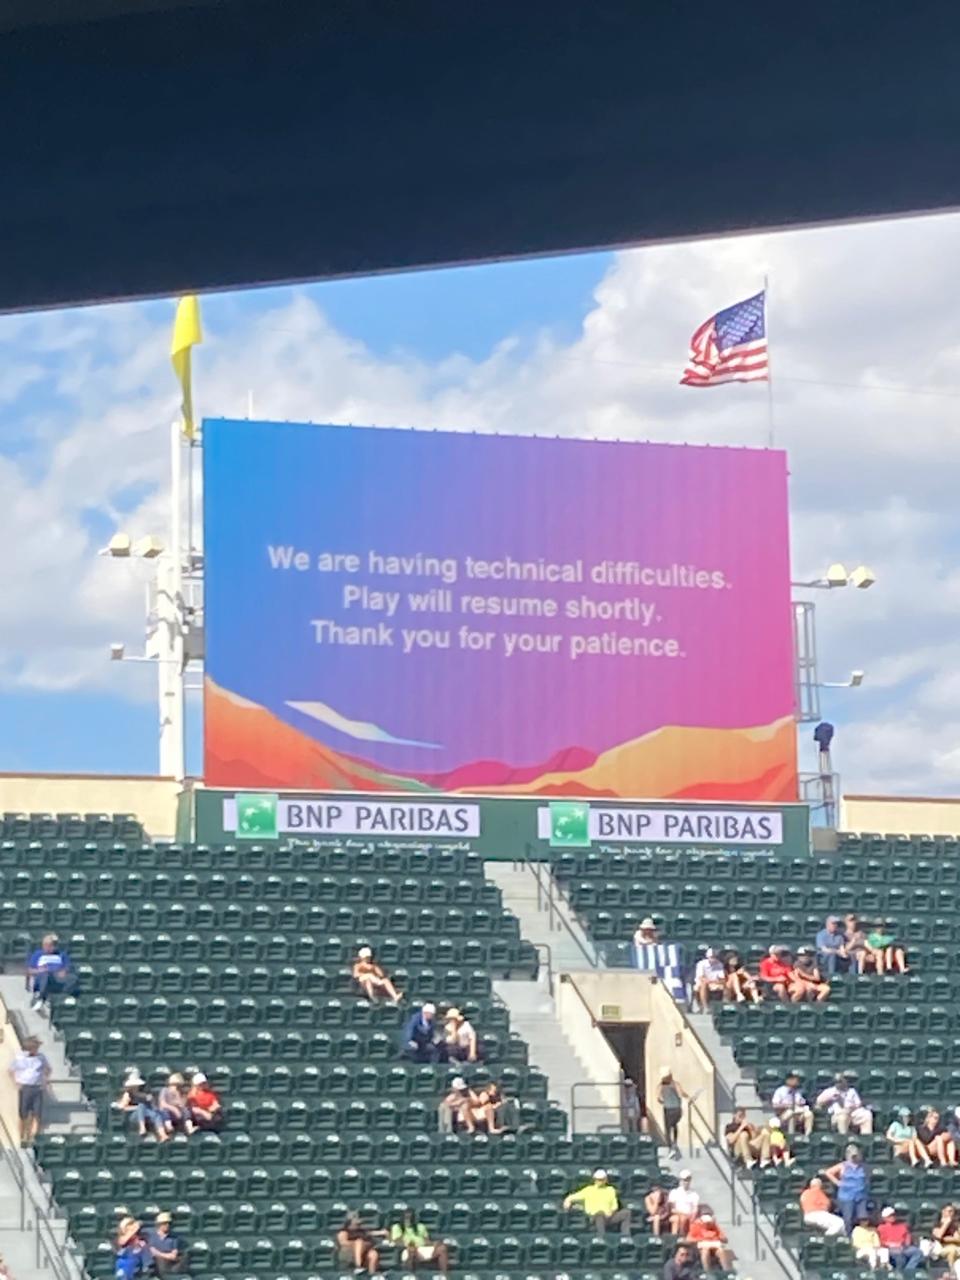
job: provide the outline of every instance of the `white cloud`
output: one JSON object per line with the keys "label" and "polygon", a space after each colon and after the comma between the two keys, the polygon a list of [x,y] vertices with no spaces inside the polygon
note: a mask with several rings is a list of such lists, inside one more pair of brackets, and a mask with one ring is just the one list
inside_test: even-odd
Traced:
{"label": "white cloud", "polygon": [[[838,725],[838,755],[849,789],[947,791],[960,787],[960,682],[950,674],[954,624],[960,599],[956,476],[960,462],[960,340],[954,314],[955,278],[960,272],[960,218],[936,218],[644,249],[617,255],[575,342],[561,346],[547,332],[531,347],[506,334],[487,359],[428,363],[406,354],[377,359],[360,341],[336,332],[322,312],[323,289],[264,295],[263,307],[207,304],[208,339],[196,358],[197,397],[205,412],[242,417],[252,391],[257,417],[753,445],[766,443],[766,388],[736,385],[700,393],[677,385],[690,333],[708,314],[755,289],[769,270],[777,442],[790,452],[795,572],[814,575],[834,560],[871,565],[879,579],[872,591],[824,593],[818,600],[822,675],[840,679],[856,666],[868,669],[864,688],[825,699],[825,711]],[[167,428],[178,402],[167,357],[170,308],[153,303],[0,320],[6,374],[0,377],[0,461],[0,537],[9,551],[0,562],[0,592],[9,603],[0,620],[0,688],[116,687],[117,669],[106,661],[106,645],[119,638],[135,651],[142,635],[143,582],[134,569],[95,558],[105,528],[120,521],[133,533],[166,532]],[[909,741],[911,766],[905,767],[896,743]],[[144,697],[148,687],[139,676],[124,682]]]}

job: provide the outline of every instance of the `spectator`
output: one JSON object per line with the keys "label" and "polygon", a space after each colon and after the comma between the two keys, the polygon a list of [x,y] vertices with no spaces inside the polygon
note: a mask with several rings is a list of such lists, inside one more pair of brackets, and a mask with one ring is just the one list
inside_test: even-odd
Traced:
{"label": "spectator", "polygon": [[694,997],[702,1012],[707,1012],[711,995],[722,998],[726,985],[726,972],[722,959],[713,947],[707,949],[703,958],[698,961],[695,967],[694,984]]}
{"label": "spectator", "polygon": [[625,1076],[622,1081],[621,1104],[621,1122],[624,1133],[638,1133],[642,1131],[642,1106],[638,1088],[635,1082],[630,1078]]}
{"label": "spectator", "polygon": [[169,1075],[167,1082],[161,1089],[158,1096],[158,1107],[168,1133],[181,1129],[188,1134],[193,1133],[195,1128],[190,1113],[184,1077],[181,1073],[175,1072]]}
{"label": "spectator", "polygon": [[868,933],[866,939],[866,956],[878,975],[895,971],[901,974],[907,973],[908,969],[905,951],[892,933],[884,932],[879,922],[875,929]]}
{"label": "spectator", "polygon": [[33,1144],[41,1128],[44,1098],[51,1074],[50,1062],[40,1051],[40,1040],[33,1035],[24,1040],[22,1049],[13,1056],[8,1072],[18,1091],[18,1114],[20,1122],[20,1138],[22,1147],[28,1147]]}
{"label": "spectator", "polygon": [[691,1223],[698,1213],[700,1205],[699,1193],[692,1189],[692,1173],[688,1170],[682,1170],[679,1176],[679,1184],[668,1193],[668,1204],[670,1211],[670,1233],[681,1238],[686,1238]]}
{"label": "spectator", "polygon": [[914,1272],[925,1263],[924,1254],[920,1247],[914,1244],[908,1225],[896,1220],[896,1210],[890,1206],[882,1208],[880,1222],[877,1228],[877,1232],[881,1245],[887,1251],[889,1263],[893,1269]]}
{"label": "spectator", "polygon": [[644,1206],[651,1234],[657,1237],[669,1230],[670,1212],[667,1194],[660,1184],[654,1183],[644,1200]]}
{"label": "spectator", "polygon": [[[740,1108],[734,1112],[731,1120],[724,1128],[724,1141],[732,1160],[748,1168],[755,1166],[760,1151],[759,1130],[747,1120],[746,1110]],[[767,1148],[765,1163],[769,1163],[769,1148]]]}
{"label": "spectator", "polygon": [[379,1231],[375,1231],[365,1226],[359,1213],[352,1211],[346,1215],[343,1227],[337,1232],[336,1239],[341,1265],[352,1266],[355,1272],[361,1272],[365,1269],[371,1276],[379,1272],[379,1252],[376,1241],[386,1233]]}
{"label": "spectator", "polygon": [[692,1222],[688,1234],[688,1239],[696,1245],[703,1268],[708,1271],[716,1268],[723,1271],[729,1270],[732,1265],[732,1254],[727,1246],[727,1237],[710,1211],[704,1208]]}
{"label": "spectator", "polygon": [[953,1270],[960,1265],[960,1212],[955,1204],[948,1204],[941,1207],[939,1220],[931,1232],[934,1243],[934,1256],[944,1259]]}
{"label": "spectator", "polygon": [[504,1095],[501,1086],[494,1084],[489,1084],[486,1089],[495,1110],[496,1124],[500,1132],[519,1132],[523,1126],[521,1109],[518,1099],[514,1096]]}
{"label": "spectator", "polygon": [[418,1261],[434,1261],[441,1274],[447,1274],[449,1263],[449,1252],[446,1244],[441,1241],[431,1241],[428,1230],[419,1220],[415,1210],[409,1207],[404,1212],[401,1222],[394,1224],[390,1234],[391,1241],[402,1245],[401,1263],[407,1265],[411,1271],[415,1270]]}
{"label": "spectator", "polygon": [[680,1151],[678,1142],[679,1126],[682,1116],[683,1101],[687,1096],[679,1082],[675,1081],[670,1070],[665,1067],[661,1072],[657,1095],[663,1114],[663,1127],[664,1139],[674,1158],[680,1158]]}
{"label": "spectator", "polygon": [[634,934],[634,963],[639,970],[656,974],[675,1000],[683,1001],[686,997],[683,973],[683,962],[681,949],[677,944],[661,942],[659,931],[652,917],[645,917]]}
{"label": "spectator", "polygon": [[734,951],[728,953],[724,962],[725,982],[724,993],[727,1000],[739,1003],[759,1003],[761,998],[757,983],[743,964],[738,953]]}
{"label": "spectator", "polygon": [[767,956],[760,962],[759,971],[760,984],[764,995],[783,1001],[788,999],[789,988],[793,981],[793,968],[789,948],[773,944],[769,949]]}
{"label": "spectator", "polygon": [[445,1022],[445,1037],[447,1060],[477,1062],[480,1057],[477,1034],[471,1022],[465,1018],[459,1008],[453,1007],[447,1011]]}
{"label": "spectator", "polygon": [[496,1085],[491,1083],[471,1095],[469,1109],[474,1132],[498,1135],[504,1131],[498,1122],[497,1113],[500,1102],[499,1091]]}
{"label": "spectator", "polygon": [[930,1107],[923,1110],[920,1123],[917,1127],[917,1137],[928,1153],[942,1166],[957,1167],[957,1148],[950,1134],[949,1126],[943,1121],[937,1108]]}
{"label": "spectator", "polygon": [[824,1002],[830,996],[830,983],[824,981],[816,960],[814,950],[809,947],[800,947],[793,969],[793,978],[788,990],[794,1002],[818,1001]]}
{"label": "spectator", "polygon": [[847,1235],[851,1234],[855,1223],[869,1212],[868,1196],[869,1188],[869,1177],[862,1153],[856,1146],[851,1145],[846,1148],[845,1158],[825,1171],[825,1175],[836,1188],[837,1208],[844,1222]]}
{"label": "spectator", "polygon": [[889,1257],[886,1250],[882,1245],[878,1231],[872,1224],[868,1214],[864,1213],[858,1219],[851,1233],[851,1242],[856,1260],[865,1261],[871,1270],[889,1269]]}
{"label": "spectator", "polygon": [[821,970],[828,980],[838,972],[844,971],[847,966],[846,951],[845,947],[846,941],[839,917],[830,916],[826,919],[825,927],[818,932],[815,939],[815,946]]}
{"label": "spectator", "polygon": [[619,1226],[622,1235],[629,1236],[631,1229],[631,1218],[629,1209],[621,1205],[616,1189],[609,1184],[606,1169],[598,1168],[594,1172],[592,1181],[576,1192],[568,1194],[563,1201],[563,1209],[568,1210],[575,1204],[580,1204],[585,1214],[591,1221],[596,1235],[604,1235],[609,1226]]}
{"label": "spectator", "polygon": [[[793,1157],[789,1147],[788,1140],[778,1117],[774,1115],[769,1118],[766,1124],[760,1131],[761,1150],[766,1149],[769,1154],[769,1161],[776,1166],[782,1165],[789,1167],[793,1162]],[[761,1157],[761,1167],[764,1161]]]}
{"label": "spectator", "polygon": [[121,1093],[115,1105],[120,1109],[131,1114],[136,1121],[140,1137],[145,1138],[150,1130],[155,1134],[158,1142],[165,1142],[169,1136],[164,1118],[157,1106],[155,1097],[152,1091],[148,1089],[142,1075],[134,1068],[127,1073]]}
{"label": "spectator", "polygon": [[439,1029],[436,1022],[436,1005],[428,1002],[410,1015],[403,1029],[402,1036],[403,1046],[402,1055],[412,1061],[422,1063],[436,1063],[442,1060],[443,1051]]}
{"label": "spectator", "polygon": [[381,997],[398,1004],[404,993],[398,992],[388,974],[374,959],[372,949],[368,946],[361,946],[358,951],[352,970],[352,977],[367,999],[372,1002]]}
{"label": "spectator", "polygon": [[664,1280],[698,1280],[702,1275],[701,1266],[692,1246],[680,1242],[677,1248],[674,1257],[665,1264],[663,1274]]}
{"label": "spectator", "polygon": [[857,915],[849,912],[844,918],[844,926],[845,950],[851,970],[859,974],[864,974],[867,953],[866,936],[859,922]]}
{"label": "spectator", "polygon": [[438,1108],[440,1131],[445,1133],[464,1131],[473,1133],[473,1123],[471,1107],[471,1092],[463,1076],[455,1076],[450,1083],[449,1089]]}
{"label": "spectator", "polygon": [[836,1075],[833,1084],[824,1089],[816,1099],[816,1107],[826,1109],[830,1117],[832,1128],[841,1135],[847,1135],[851,1128],[857,1133],[863,1135],[872,1134],[874,1120],[872,1111],[864,1105],[860,1096],[852,1081],[851,1073],[845,1072]]}
{"label": "spectator", "polygon": [[953,1108],[948,1114],[946,1122],[946,1131],[950,1140],[957,1151],[960,1152],[960,1106]]}
{"label": "spectator", "polygon": [[816,1228],[829,1237],[845,1233],[844,1219],[832,1211],[832,1201],[823,1188],[822,1178],[813,1177],[799,1198],[804,1224]]}
{"label": "spectator", "polygon": [[205,1131],[220,1132],[224,1124],[224,1115],[221,1100],[218,1094],[211,1086],[205,1073],[198,1071],[192,1075],[190,1088],[187,1095],[187,1101],[190,1111],[190,1117],[195,1128]]}
{"label": "spectator", "polygon": [[184,1241],[172,1231],[172,1215],[168,1212],[161,1212],[156,1215],[154,1228],[148,1230],[145,1234],[145,1240],[151,1256],[153,1269],[158,1277],[163,1277],[183,1274],[185,1270],[187,1249]]}
{"label": "spectator", "polygon": [[785,1132],[792,1133],[800,1131],[808,1135],[812,1132],[814,1119],[813,1113],[800,1089],[800,1075],[792,1071],[786,1075],[784,1083],[775,1090],[771,1103],[773,1111],[781,1122]]}
{"label": "spectator", "polygon": [[885,1136],[891,1144],[893,1156],[900,1159],[907,1159],[912,1167],[916,1167],[919,1162],[928,1167],[932,1166],[932,1159],[919,1139],[917,1130],[912,1121],[912,1117],[909,1107],[902,1106],[897,1109],[895,1117],[887,1129]]}
{"label": "spectator", "polygon": [[32,979],[33,999],[30,1007],[36,1011],[42,1010],[51,994],[73,995],[77,990],[78,979],[67,951],[59,945],[57,934],[49,933],[42,938],[40,947],[33,952],[28,959],[27,972]]}
{"label": "spectator", "polygon": [[141,1232],[142,1223],[130,1215],[120,1219],[115,1240],[115,1280],[131,1280],[135,1277],[147,1274],[152,1268],[152,1256]]}

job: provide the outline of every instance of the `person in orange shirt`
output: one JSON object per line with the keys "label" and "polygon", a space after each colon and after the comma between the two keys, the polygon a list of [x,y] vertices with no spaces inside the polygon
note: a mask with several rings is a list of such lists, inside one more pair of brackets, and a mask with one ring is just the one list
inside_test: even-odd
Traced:
{"label": "person in orange shirt", "polygon": [[696,1245],[700,1255],[701,1264],[706,1271],[715,1265],[722,1271],[730,1271],[732,1264],[732,1252],[726,1247],[727,1237],[709,1210],[704,1209],[692,1222],[688,1232],[687,1239]]}
{"label": "person in orange shirt", "polygon": [[817,1228],[829,1237],[839,1235],[845,1232],[844,1220],[833,1211],[831,1199],[824,1190],[822,1179],[814,1176],[799,1197],[800,1207],[805,1225]]}

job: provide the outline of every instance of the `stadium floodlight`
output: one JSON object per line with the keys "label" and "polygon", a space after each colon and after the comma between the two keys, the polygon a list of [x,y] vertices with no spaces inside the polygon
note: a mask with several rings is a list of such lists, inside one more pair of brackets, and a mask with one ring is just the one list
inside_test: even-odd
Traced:
{"label": "stadium floodlight", "polygon": [[849,583],[859,589],[867,589],[875,584],[876,578],[872,571],[866,566],[861,564],[850,574]]}
{"label": "stadium floodlight", "polygon": [[823,576],[811,580],[791,582],[794,588],[813,588],[830,590],[844,588],[851,585],[860,589],[867,589],[876,582],[876,577],[868,567],[861,564],[849,574],[843,563],[837,562],[830,565]]}
{"label": "stadium floodlight", "polygon": [[124,659],[125,651],[125,645],[122,643],[113,643],[110,647],[110,657],[112,661],[121,661]]}
{"label": "stadium floodlight", "polygon": [[106,547],[101,549],[98,554],[102,556],[108,556],[114,558],[129,558],[131,551],[131,540],[129,535],[123,532],[118,532],[111,537]]}
{"label": "stadium floodlight", "polygon": [[843,564],[838,562],[829,566],[826,572],[824,580],[829,589],[839,588],[843,588],[848,585],[849,577],[846,569]]}
{"label": "stadium floodlight", "polygon": [[155,559],[163,553],[164,548],[161,540],[153,535],[147,535],[138,539],[132,546],[132,555],[144,559]]}
{"label": "stadium floodlight", "polygon": [[823,682],[819,687],[826,688],[857,688],[861,686],[865,678],[865,671],[857,669],[853,671],[849,679],[841,682]]}

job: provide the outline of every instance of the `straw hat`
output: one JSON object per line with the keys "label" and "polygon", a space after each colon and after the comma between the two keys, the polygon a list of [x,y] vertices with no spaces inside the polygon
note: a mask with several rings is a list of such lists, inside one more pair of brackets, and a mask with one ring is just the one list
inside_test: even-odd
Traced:
{"label": "straw hat", "polygon": [[127,1244],[139,1233],[142,1223],[134,1217],[128,1216],[121,1219],[117,1229],[117,1245],[121,1247]]}
{"label": "straw hat", "polygon": [[182,1085],[185,1083],[184,1076],[178,1072],[174,1072],[169,1075],[168,1080],[168,1084],[173,1085]]}
{"label": "straw hat", "polygon": [[137,1068],[132,1068],[127,1074],[124,1083],[124,1088],[144,1086],[145,1081]]}

